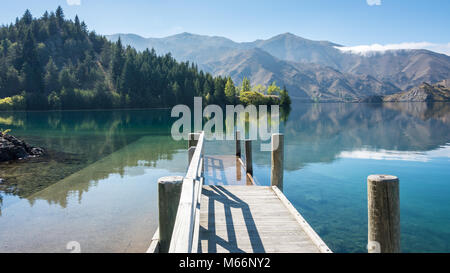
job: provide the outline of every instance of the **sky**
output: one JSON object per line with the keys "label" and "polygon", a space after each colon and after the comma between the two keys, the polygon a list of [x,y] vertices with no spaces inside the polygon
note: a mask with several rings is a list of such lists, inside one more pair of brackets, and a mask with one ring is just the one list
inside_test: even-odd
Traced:
{"label": "sky", "polygon": [[238,0],[78,0],[1,0],[0,24],[11,23],[28,8],[36,18],[41,16],[45,10],[55,10],[58,5],[62,6],[67,17],[73,18],[76,14],[87,23],[88,27],[100,34],[133,33],[146,37],[164,37],[183,32],[226,37],[238,42],[266,39],[281,33],[289,32],[308,39],[317,40],[326,40],[347,46],[346,50],[363,53],[367,51],[401,48],[427,48],[450,55],[450,1],[445,0]]}

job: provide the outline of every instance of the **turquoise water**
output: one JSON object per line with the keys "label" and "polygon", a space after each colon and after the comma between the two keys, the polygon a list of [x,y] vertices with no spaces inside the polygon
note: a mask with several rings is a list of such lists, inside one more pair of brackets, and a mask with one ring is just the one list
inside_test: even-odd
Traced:
{"label": "turquoise water", "polygon": [[[0,178],[5,179],[0,184],[0,252],[69,252],[65,245],[71,241],[80,242],[82,252],[144,252],[157,226],[156,182],[159,177],[171,174],[181,174],[185,171],[187,158],[186,143],[173,141],[170,136],[170,128],[173,121],[168,110],[125,110],[121,111],[23,112],[13,113],[0,113],[0,128],[11,128],[13,133],[31,143],[45,148],[49,153],[48,157],[11,164],[0,164]],[[450,123],[450,104],[304,104],[294,102],[288,120],[281,126],[285,136],[285,171],[284,190],[286,195],[334,252],[365,252],[367,237],[367,213],[366,180],[368,175],[378,173],[398,175],[400,180],[402,252],[450,252]],[[260,185],[270,185],[270,153],[260,151],[254,143],[254,176]],[[206,143],[206,154],[232,154],[234,143],[225,142],[218,146],[213,143]]]}

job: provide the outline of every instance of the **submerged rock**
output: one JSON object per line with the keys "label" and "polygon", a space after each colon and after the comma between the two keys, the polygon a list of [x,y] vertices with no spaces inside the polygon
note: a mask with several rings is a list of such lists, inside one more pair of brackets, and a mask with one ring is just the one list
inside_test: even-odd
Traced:
{"label": "submerged rock", "polygon": [[23,141],[11,135],[4,133],[0,132],[0,162],[4,162],[14,160],[22,159],[30,157],[34,157],[41,156],[45,154],[45,152],[42,148],[36,147],[31,146]]}

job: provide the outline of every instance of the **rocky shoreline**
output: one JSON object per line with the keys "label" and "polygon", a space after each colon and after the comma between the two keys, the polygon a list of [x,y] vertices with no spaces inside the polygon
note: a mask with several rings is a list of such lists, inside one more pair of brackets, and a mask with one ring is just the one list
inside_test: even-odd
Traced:
{"label": "rocky shoreline", "polygon": [[450,80],[445,80],[435,84],[423,83],[419,86],[411,89],[407,91],[385,96],[372,96],[361,101],[364,102],[374,103],[393,102],[450,102]]}
{"label": "rocky shoreline", "polygon": [[34,147],[15,137],[4,132],[0,132],[0,162],[6,162],[10,161],[23,159],[31,157],[39,157],[45,154],[45,150],[39,147]]}

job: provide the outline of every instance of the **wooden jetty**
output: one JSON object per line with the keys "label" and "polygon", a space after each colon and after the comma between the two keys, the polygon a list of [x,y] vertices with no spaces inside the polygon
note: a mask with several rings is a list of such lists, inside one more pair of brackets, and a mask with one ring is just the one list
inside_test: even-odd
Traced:
{"label": "wooden jetty", "polygon": [[[283,173],[284,137],[281,133],[272,135],[271,186],[258,186],[253,177],[251,141],[241,139],[240,133],[236,131],[236,155],[222,155],[218,156],[204,155],[204,132],[189,135],[188,156],[189,167],[185,177],[165,177],[158,180],[159,206],[159,225],[147,253],[328,253],[332,252],[296,209],[292,205],[283,193]],[[369,252],[399,252],[398,178],[390,176],[370,176],[368,180],[369,198]],[[384,221],[394,221],[395,224],[385,228]],[[386,187],[395,189],[391,195]],[[387,197],[376,192],[389,193]],[[387,206],[382,200],[391,200]],[[242,155],[242,141],[245,149]],[[395,214],[391,215],[392,210]]]}

